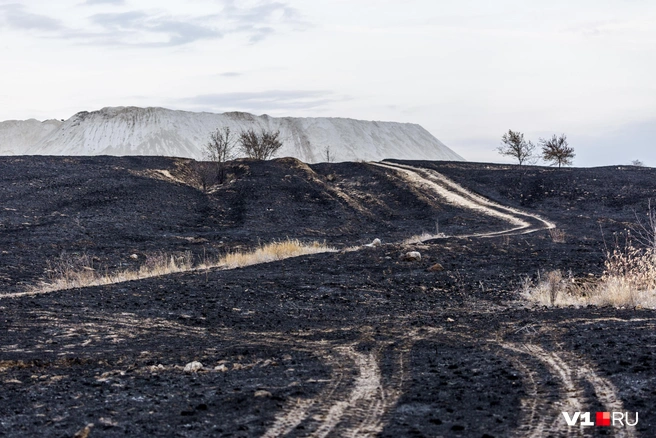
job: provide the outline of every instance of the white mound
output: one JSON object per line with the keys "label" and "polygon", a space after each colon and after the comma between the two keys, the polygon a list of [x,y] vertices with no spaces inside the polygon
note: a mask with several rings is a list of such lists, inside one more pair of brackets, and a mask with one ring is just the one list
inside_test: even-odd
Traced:
{"label": "white mound", "polygon": [[49,136],[59,128],[64,123],[57,120],[49,120],[42,122],[32,119],[23,121],[11,120],[0,122],[0,155],[14,155],[26,153],[27,148],[38,143]]}
{"label": "white mound", "polygon": [[325,149],[328,148],[335,161],[380,160],[387,158],[460,161],[464,159],[447,147],[419,125],[405,123],[364,121],[340,118],[277,118],[236,112],[219,114],[176,111],[160,108],[114,107],[92,112],[79,112],[64,122],[53,121],[39,122],[35,120],[2,122],[0,126],[0,154],[9,155],[25,154],[32,155],[157,155],[195,158],[203,158],[203,147],[212,131],[227,126],[236,134],[246,129],[260,129],[280,130],[283,146],[276,156],[291,156],[310,163],[326,161]]}

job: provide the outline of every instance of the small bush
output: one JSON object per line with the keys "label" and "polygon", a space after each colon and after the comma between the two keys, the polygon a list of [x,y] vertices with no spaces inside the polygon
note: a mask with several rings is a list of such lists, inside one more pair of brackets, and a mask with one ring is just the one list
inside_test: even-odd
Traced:
{"label": "small bush", "polygon": [[280,139],[280,131],[275,131],[275,132],[263,130],[258,135],[254,130],[250,129],[240,133],[239,140],[240,149],[247,157],[260,160],[267,160],[273,157],[276,152],[282,147],[282,143]]}

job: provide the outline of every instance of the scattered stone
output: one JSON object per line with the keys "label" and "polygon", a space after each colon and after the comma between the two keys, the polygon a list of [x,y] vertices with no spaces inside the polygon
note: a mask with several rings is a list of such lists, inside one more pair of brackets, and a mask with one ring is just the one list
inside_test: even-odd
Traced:
{"label": "scattered stone", "polygon": [[156,366],[154,365],[150,367],[151,372],[155,373],[161,371],[162,371],[166,368],[161,364],[160,364]]}
{"label": "scattered stone", "polygon": [[428,268],[427,271],[432,272],[436,272],[443,271],[444,269],[444,268],[440,263],[436,263]]}
{"label": "scattered stone", "polygon": [[185,373],[195,373],[202,369],[203,369],[203,364],[197,361],[193,361],[185,365],[184,370]]}
{"label": "scattered stone", "polygon": [[255,392],[254,396],[257,397],[271,397],[272,395],[269,391],[263,390],[259,390]]}
{"label": "scattered stone", "polygon": [[455,320],[449,317],[448,319],[447,317],[447,322],[455,322]]}
{"label": "scattered stone", "polygon": [[421,259],[421,255],[419,252],[415,251],[410,251],[412,252],[408,252],[401,258],[406,261],[412,261],[410,262],[420,261]]}
{"label": "scattered stone", "polygon": [[118,426],[118,422],[110,418],[102,417],[99,419],[99,423],[105,427],[105,428],[109,428]]}
{"label": "scattered stone", "polygon": [[382,245],[382,243],[380,239],[379,238],[375,238],[372,242],[373,243],[365,244],[364,247],[378,247]]}
{"label": "scattered stone", "polygon": [[137,254],[131,254],[129,257],[134,260],[137,260],[139,258]]}
{"label": "scattered stone", "polygon": [[72,437],[75,438],[87,438],[89,435],[94,425],[93,423],[89,423],[82,429],[75,433],[76,434]]}
{"label": "scattered stone", "polygon": [[227,372],[228,370],[228,369],[225,364],[221,364],[214,367],[214,370],[220,372]]}

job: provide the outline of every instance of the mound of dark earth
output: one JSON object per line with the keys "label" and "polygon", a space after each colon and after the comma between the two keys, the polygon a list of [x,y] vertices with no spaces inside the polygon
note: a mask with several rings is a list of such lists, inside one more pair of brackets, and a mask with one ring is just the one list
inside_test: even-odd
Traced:
{"label": "mound of dark earth", "polygon": [[[403,162],[425,180],[412,180],[402,169],[365,163],[304,164],[294,159],[231,162],[226,183],[206,193],[195,187],[192,161],[151,157],[1,157],[0,173],[0,436],[229,436],[316,436],[455,437],[562,436],[653,436],[656,427],[655,318],[653,310],[600,308],[545,308],[526,304],[517,292],[523,280],[545,270],[561,269],[580,282],[603,271],[604,240],[636,221],[656,188],[656,170],[643,168],[545,169],[468,163]],[[97,269],[137,268],[151,254],[190,251],[197,260],[286,238],[324,241],[341,251],[300,257],[231,270],[193,271],[110,285],[30,295],[14,295],[47,279],[49,267],[63,256],[89,255]],[[639,411],[639,424],[636,428],[567,427],[560,412]],[[440,188],[456,193],[457,186],[435,186],[434,170],[473,192],[447,202]],[[437,230],[449,237],[411,244],[402,242],[412,236]],[[463,202],[479,194],[498,203],[486,209]],[[520,215],[502,206],[519,209],[526,226],[513,225],[505,215]],[[565,232],[564,242],[553,242],[547,223]],[[421,252],[421,261],[403,261],[400,256],[412,250]],[[204,364],[198,372],[183,371],[192,360]],[[383,246],[366,247],[374,238],[381,238]]]}

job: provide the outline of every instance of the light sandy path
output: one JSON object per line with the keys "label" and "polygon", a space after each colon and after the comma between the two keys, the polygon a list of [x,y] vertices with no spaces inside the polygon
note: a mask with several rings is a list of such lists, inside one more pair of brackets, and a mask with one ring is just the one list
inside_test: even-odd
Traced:
{"label": "light sandy path", "polygon": [[491,232],[457,236],[455,237],[491,237],[514,234],[526,234],[541,230],[556,228],[555,224],[534,214],[528,213],[515,208],[504,206],[481,196],[470,191],[436,171],[429,169],[420,168],[394,163],[383,163],[373,162],[369,164],[394,170],[403,176],[405,180],[412,185],[422,188],[426,188],[432,191],[445,202],[459,207],[473,210],[485,215],[508,222],[511,228]]}

